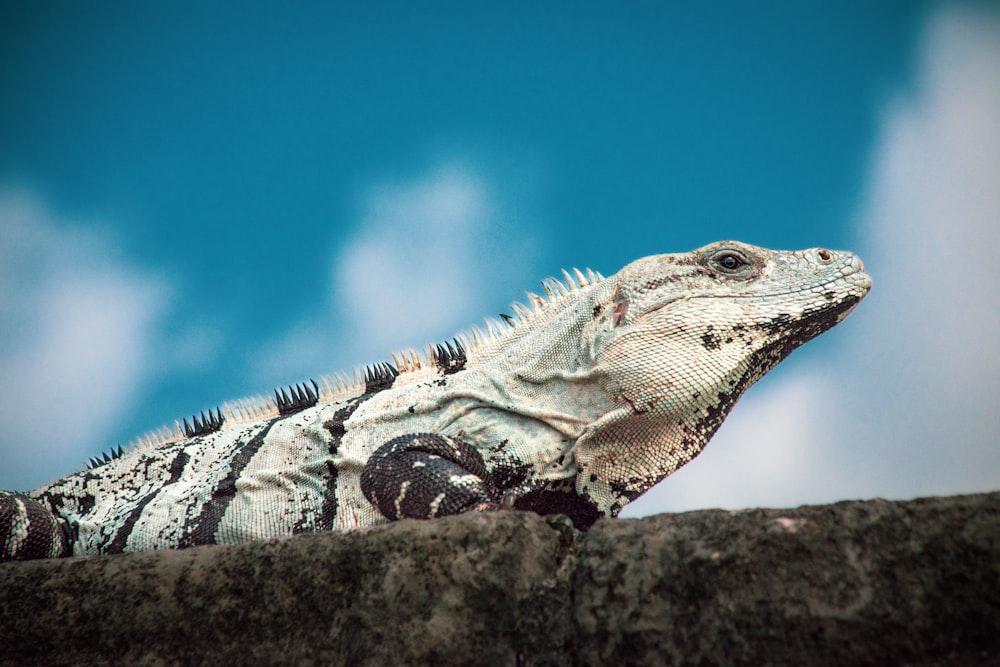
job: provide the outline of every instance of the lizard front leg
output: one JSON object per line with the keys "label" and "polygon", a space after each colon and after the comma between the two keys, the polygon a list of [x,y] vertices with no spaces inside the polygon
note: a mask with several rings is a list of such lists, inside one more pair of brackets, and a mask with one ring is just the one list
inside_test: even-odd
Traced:
{"label": "lizard front leg", "polygon": [[389,441],[377,449],[367,462],[361,476],[361,488],[366,498],[391,520],[406,518],[426,519],[457,514],[471,510],[499,510],[503,500],[491,481],[482,456],[477,449],[459,438],[431,433],[418,433],[400,436]]}
{"label": "lizard front leg", "polygon": [[25,560],[41,558],[53,558],[69,555],[68,543],[61,522],[46,505],[26,495],[14,492],[0,491],[0,562],[14,560]]}

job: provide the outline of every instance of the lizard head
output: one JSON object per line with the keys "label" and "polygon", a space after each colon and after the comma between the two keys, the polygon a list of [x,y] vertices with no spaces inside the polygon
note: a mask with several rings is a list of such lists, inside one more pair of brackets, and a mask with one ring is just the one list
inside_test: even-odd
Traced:
{"label": "lizard head", "polygon": [[577,491],[593,499],[605,514],[614,515],[625,505],[700,453],[740,396],[794,349],[840,322],[868,292],[872,283],[860,260],[850,253],[817,248],[793,252],[773,251],[729,240],[712,244],[689,253],[651,256],[632,262],[608,280],[593,309],[594,317],[584,334],[598,373],[618,407],[595,421],[576,445]]}

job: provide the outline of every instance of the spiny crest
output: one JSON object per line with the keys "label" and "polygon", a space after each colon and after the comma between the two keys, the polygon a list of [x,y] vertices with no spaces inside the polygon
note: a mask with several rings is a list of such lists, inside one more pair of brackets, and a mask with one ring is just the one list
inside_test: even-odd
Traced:
{"label": "spiny crest", "polygon": [[343,373],[338,373],[331,376],[321,376],[319,381],[310,379],[308,384],[302,383],[283,389],[275,389],[273,398],[259,395],[228,401],[214,411],[192,416],[191,421],[175,422],[173,427],[165,426],[136,438],[125,447],[121,445],[100,457],[91,458],[86,467],[90,469],[106,463],[132,451],[150,448],[219,430],[225,424],[235,424],[246,423],[290,413],[310,407],[322,400],[334,400],[338,397],[357,393],[362,382]]}
{"label": "spiny crest", "polygon": [[417,371],[423,367],[423,360],[419,352],[411,348],[408,348],[397,353],[392,353],[391,356],[396,367],[400,373]]}
{"label": "spiny crest", "polygon": [[190,424],[186,418],[182,420],[182,424],[176,422],[173,430],[163,426],[159,431],[142,436],[139,440],[132,442],[127,448],[123,448],[121,444],[98,457],[93,457],[88,461],[86,468],[91,470],[108,463],[135,449],[161,444],[165,442],[205,435],[219,430],[226,420],[220,408],[216,408],[214,413],[209,409],[207,416],[203,410],[199,415],[193,415]]}
{"label": "spiny crest", "polygon": [[603,275],[588,268],[584,271],[574,268],[571,272],[563,270],[563,280],[551,277],[541,281],[545,296],[526,291],[528,306],[516,301],[510,307],[513,314],[501,313],[497,317],[485,317],[482,325],[473,325],[456,335],[451,342],[432,344],[422,353],[409,348],[390,355],[399,373],[413,372],[426,367],[437,367],[445,374],[455,373],[464,368],[467,362],[469,352],[484,344],[500,340],[505,333],[526,323],[551,306],[561,303],[562,299],[581,289],[604,279]]}
{"label": "spiny crest", "polygon": [[190,438],[211,433],[220,429],[225,420],[219,407],[214,415],[210,409],[207,418],[203,410],[201,413],[200,420],[198,414],[192,417],[193,426],[188,423],[187,419],[183,419],[183,432],[185,437]]}
{"label": "spiny crest", "polygon": [[86,466],[87,469],[94,469],[122,456],[126,451],[119,443],[117,447],[103,453],[103,455],[99,457],[91,457]]}
{"label": "spiny crest", "polygon": [[481,345],[500,340],[504,334],[531,321],[550,307],[561,303],[564,298],[581,289],[603,280],[605,276],[588,268],[583,272],[575,268],[571,272],[562,270],[563,280],[551,277],[541,281],[545,296],[526,291],[528,305],[515,301],[510,307],[513,314],[500,313],[498,318],[485,317],[483,327],[474,325],[442,344],[430,344],[424,354],[410,348],[391,355],[394,363],[382,362],[367,366],[362,370],[355,368],[350,375],[340,372],[314,380],[274,390],[273,397],[255,396],[226,402],[220,408],[192,416],[190,424],[186,418],[172,428],[166,426],[141,436],[124,448],[120,445],[99,457],[91,458],[86,467],[92,469],[105,464],[130,452],[219,431],[224,424],[246,423],[301,411],[319,403],[370,392],[390,386],[400,373],[413,372],[425,367],[436,367],[444,374],[455,373],[465,368],[470,351]]}
{"label": "spiny crest", "polygon": [[395,379],[400,374],[397,369],[387,362],[381,362],[368,366],[365,370],[364,376],[365,390],[366,393],[390,386]]}
{"label": "spiny crest", "polygon": [[443,374],[450,374],[455,373],[463,369],[467,362],[467,358],[465,346],[456,338],[453,339],[454,345],[450,342],[429,346],[429,356],[433,363],[440,369]]}
{"label": "spiny crest", "polygon": [[288,393],[282,388],[279,395],[278,389],[274,389],[274,400],[280,415],[293,413],[313,406],[317,403],[321,392],[318,383],[310,378],[311,387],[302,383],[288,387]]}
{"label": "spiny crest", "polygon": [[604,279],[603,275],[588,268],[585,272],[575,268],[571,272],[563,270],[563,280],[552,277],[541,280],[544,296],[526,291],[528,306],[518,302],[513,302],[510,307],[514,315],[500,313],[499,319],[488,317],[484,319],[484,327],[474,325],[457,335],[455,340],[463,346],[467,352],[475,350],[478,346],[498,340],[507,332],[531,321],[541,313],[547,312],[550,307],[562,304],[565,298],[580,290]]}

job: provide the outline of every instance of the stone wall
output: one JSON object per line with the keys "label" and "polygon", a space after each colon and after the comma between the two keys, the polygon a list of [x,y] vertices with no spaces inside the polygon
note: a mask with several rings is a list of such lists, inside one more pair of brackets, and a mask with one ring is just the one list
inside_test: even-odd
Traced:
{"label": "stone wall", "polygon": [[1000,664],[1000,493],[895,502],[877,500],[784,510],[704,511],[598,523],[585,537],[574,532],[565,518],[511,512],[462,516],[434,522],[402,522],[361,533],[311,535],[244,545],[0,565],[0,664],[320,664],[343,665],[422,664],[571,665],[677,664],[872,665]]}

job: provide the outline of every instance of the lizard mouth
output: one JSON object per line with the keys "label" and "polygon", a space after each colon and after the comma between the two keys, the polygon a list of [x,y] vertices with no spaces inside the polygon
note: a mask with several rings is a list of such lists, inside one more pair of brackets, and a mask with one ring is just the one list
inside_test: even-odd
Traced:
{"label": "lizard mouth", "polygon": [[820,292],[828,301],[820,306],[807,309],[797,316],[786,313],[779,314],[767,322],[758,323],[755,328],[764,333],[774,341],[766,348],[782,350],[780,358],[784,358],[793,349],[825,332],[843,320],[867,294],[871,286],[871,278],[861,270],[825,283],[822,287],[832,286],[836,283],[837,291]]}

